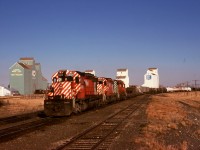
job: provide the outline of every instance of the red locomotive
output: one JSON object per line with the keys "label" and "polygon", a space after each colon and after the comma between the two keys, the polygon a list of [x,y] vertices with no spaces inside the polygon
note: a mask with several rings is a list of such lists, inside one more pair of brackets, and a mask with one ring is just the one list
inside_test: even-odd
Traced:
{"label": "red locomotive", "polygon": [[51,116],[65,116],[69,115],[73,112],[77,113],[85,110],[90,107],[94,107],[118,100],[126,98],[126,91],[125,86],[123,81],[119,80],[114,80],[110,78],[105,78],[103,77],[99,78],[89,73],[81,72],[78,71],[62,70],[57,71],[52,77],[52,83],[44,102],[44,111],[46,115]]}

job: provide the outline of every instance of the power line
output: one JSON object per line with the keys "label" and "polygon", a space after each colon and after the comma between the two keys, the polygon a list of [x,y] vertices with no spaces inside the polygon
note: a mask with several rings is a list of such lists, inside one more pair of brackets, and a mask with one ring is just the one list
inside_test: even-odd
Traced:
{"label": "power line", "polygon": [[198,83],[197,85],[197,81],[199,81],[200,80],[193,80],[195,83],[194,87],[195,85],[194,89],[195,87],[195,94],[197,97],[197,90],[196,90]]}
{"label": "power line", "polygon": [[192,80],[196,83],[194,85],[195,87],[196,90],[198,83],[197,85],[197,81],[200,81],[198,80]]}

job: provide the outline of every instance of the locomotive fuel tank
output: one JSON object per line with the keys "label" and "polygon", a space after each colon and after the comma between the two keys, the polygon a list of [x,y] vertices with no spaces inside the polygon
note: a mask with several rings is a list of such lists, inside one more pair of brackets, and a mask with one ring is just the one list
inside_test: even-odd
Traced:
{"label": "locomotive fuel tank", "polygon": [[44,113],[48,116],[67,116],[71,115],[73,109],[72,104],[70,101],[57,99],[56,101],[55,99],[53,100],[48,99],[44,101]]}

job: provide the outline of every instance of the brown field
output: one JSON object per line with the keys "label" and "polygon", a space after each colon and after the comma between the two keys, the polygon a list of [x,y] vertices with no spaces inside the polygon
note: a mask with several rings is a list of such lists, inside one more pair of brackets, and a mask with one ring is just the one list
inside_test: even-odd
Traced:
{"label": "brown field", "polygon": [[200,147],[200,93],[191,92],[189,93],[184,93],[172,93],[160,94],[151,96],[151,101],[148,106],[146,111],[148,123],[142,129],[141,134],[142,135],[135,139],[134,140],[135,143],[141,145],[141,149],[151,149],[170,150],[181,149],[179,150],[194,149],[199,149]]}
{"label": "brown field", "polygon": [[43,110],[43,106],[44,98],[40,97],[3,97],[1,98],[0,99],[0,118],[2,118],[11,116],[15,115],[28,113],[37,111],[42,110]]}

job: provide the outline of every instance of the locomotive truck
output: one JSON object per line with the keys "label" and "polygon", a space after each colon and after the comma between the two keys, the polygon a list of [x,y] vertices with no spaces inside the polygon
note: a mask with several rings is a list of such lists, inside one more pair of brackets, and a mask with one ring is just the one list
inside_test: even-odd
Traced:
{"label": "locomotive truck", "polygon": [[92,74],[78,71],[62,70],[58,70],[52,77],[52,83],[46,95],[44,102],[44,111],[47,116],[67,116],[73,113],[77,113],[85,110],[92,107],[96,107],[100,105],[104,105],[108,103],[126,98],[126,91],[124,82],[120,80],[114,80],[110,78],[101,77],[97,77]]}

